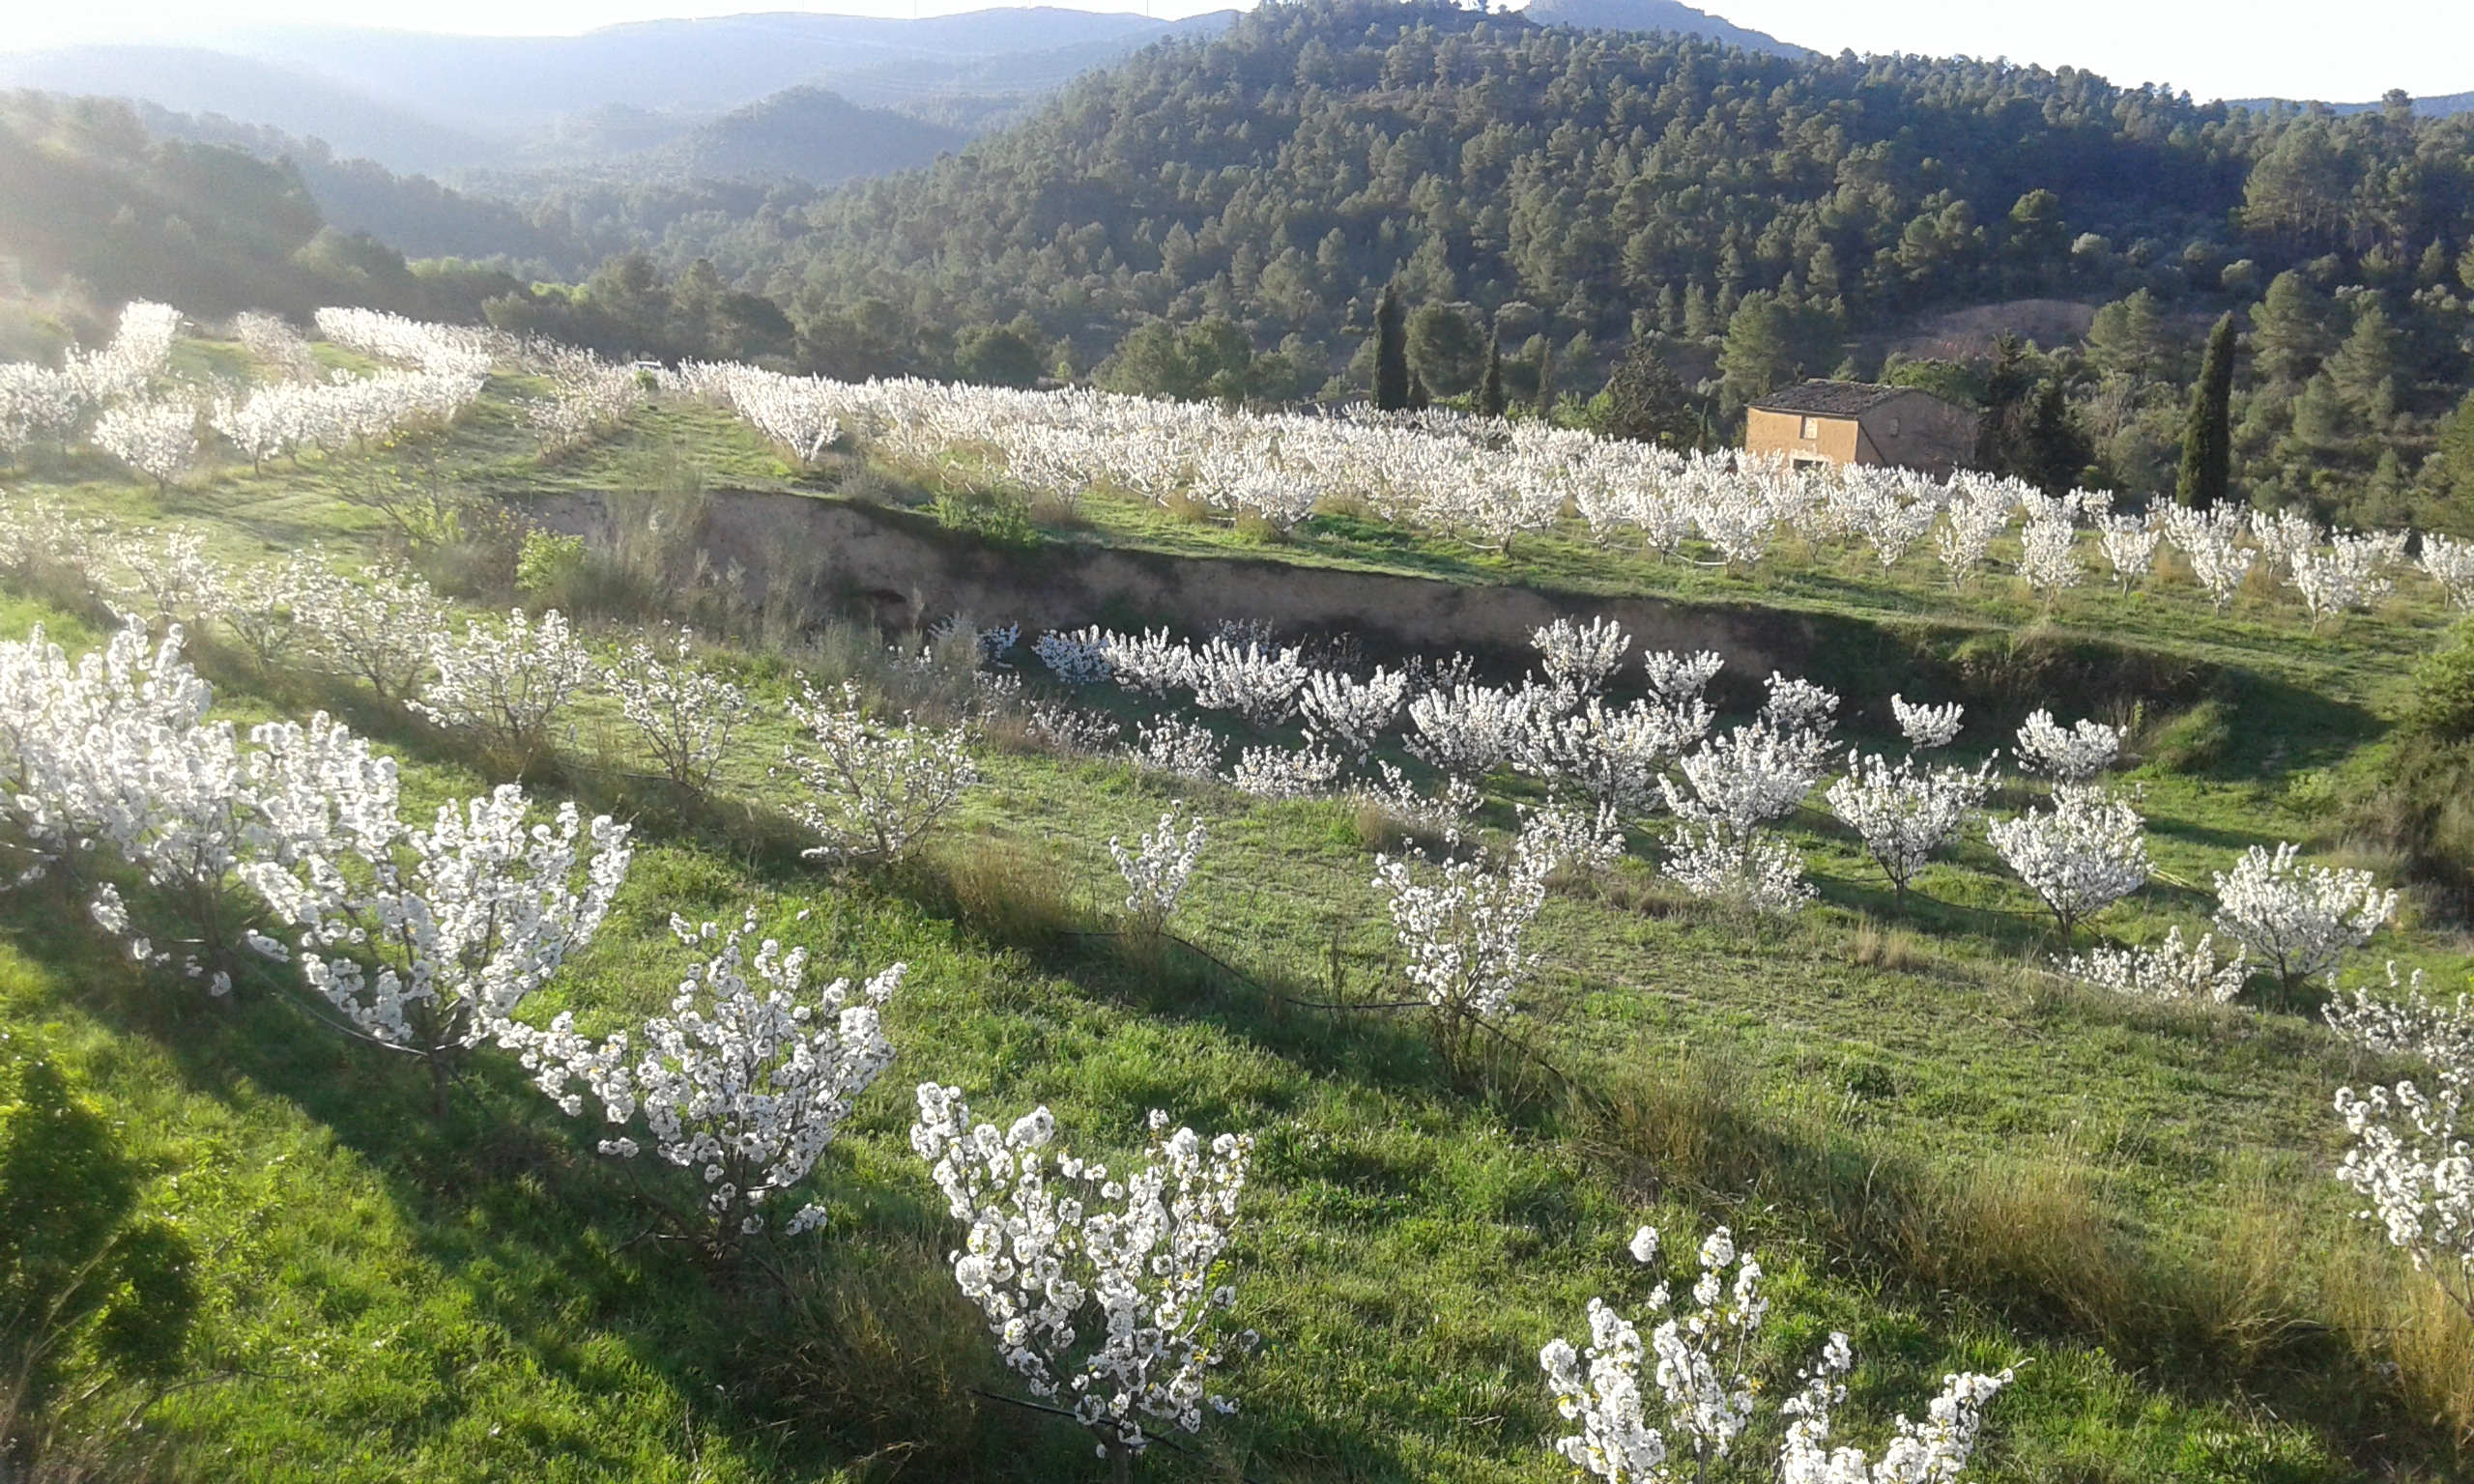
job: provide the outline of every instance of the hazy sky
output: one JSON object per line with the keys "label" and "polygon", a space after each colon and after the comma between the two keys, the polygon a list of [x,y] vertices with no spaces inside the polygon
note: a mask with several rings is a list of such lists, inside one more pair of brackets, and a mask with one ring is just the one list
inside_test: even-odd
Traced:
{"label": "hazy sky", "polygon": [[[1825,51],[1957,53],[2094,69],[2118,82],[2167,81],[2201,97],[2281,96],[2361,101],[2397,86],[2421,95],[2474,91],[2474,0],[2384,0],[2344,5],[2313,0],[1710,0],[1702,7],[1746,26]],[[216,26],[273,19],[313,19],[446,31],[536,34],[571,33],[623,20],[784,9],[895,15],[984,9],[989,0],[360,0],[350,6],[316,0],[100,0],[43,7],[21,0],[0,39],[0,49],[21,49],[81,41],[167,39]],[[1231,0],[1152,0],[1151,14],[1166,17],[1224,7]],[[1081,0],[1085,9],[1141,11],[1139,0]]]}

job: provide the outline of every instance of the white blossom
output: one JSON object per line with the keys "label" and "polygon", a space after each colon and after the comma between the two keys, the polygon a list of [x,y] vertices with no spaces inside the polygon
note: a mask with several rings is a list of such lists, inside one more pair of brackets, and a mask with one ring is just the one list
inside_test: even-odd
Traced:
{"label": "white blossom", "polygon": [[404,701],[417,695],[435,650],[446,636],[446,606],[422,579],[399,565],[384,562],[362,570],[362,583],[352,582],[314,559],[303,559],[288,568],[291,614],[313,658],[330,671],[366,680],[383,699]]}
{"label": "white blossom", "polygon": [[[1657,1321],[1646,1342],[1637,1327],[1598,1298],[1588,1306],[1591,1336],[1584,1350],[1559,1338],[1540,1350],[1540,1363],[1564,1419],[1580,1423],[1580,1432],[1556,1440],[1554,1449],[1584,1475],[1612,1484],[1677,1484],[1707,1477],[1712,1467],[1728,1458],[1753,1417],[1760,1389],[1743,1371],[1766,1319],[1769,1302],[1759,1295],[1762,1268],[1749,1254],[1739,1255],[1728,1228],[1719,1227],[1702,1243],[1690,1310],[1675,1302],[1667,1284],[1661,1281],[1648,1298],[1647,1314]],[[1655,1260],[1659,1244],[1657,1230],[1643,1226],[1628,1248],[1645,1267]],[[1646,1386],[1655,1386],[1654,1406]]]}
{"label": "white blossom", "polygon": [[700,792],[708,787],[735,731],[747,721],[753,706],[743,687],[695,661],[692,636],[682,628],[673,636],[672,656],[666,659],[643,642],[635,644],[623,662],[603,670],[604,686],[619,700],[623,715],[639,731],[667,777],[683,787]]}
{"label": "white blossom", "polygon": [[1909,757],[1894,765],[1876,754],[1857,759],[1850,774],[1833,783],[1826,794],[1835,815],[1863,839],[1867,852],[1888,876],[1902,902],[1910,882],[1934,854],[1954,840],[1996,785],[1990,760],[1972,772],[1952,765],[1927,770]]}
{"label": "white blossom", "polygon": [[1876,1461],[1854,1447],[1830,1448],[1830,1409],[1845,1400],[1846,1388],[1839,1379],[1854,1366],[1846,1334],[1833,1331],[1816,1366],[1804,1373],[1805,1388],[1779,1408],[1790,1421],[1778,1460],[1779,1484],[1952,1484],[1964,1473],[1981,1430],[1983,1408],[2015,1380],[2015,1372],[1944,1374],[1942,1390],[1929,1405],[1926,1419],[1919,1424],[1901,1414],[1896,1420],[1896,1435]]}
{"label": "white blossom", "polygon": [[517,1009],[594,936],[632,860],[626,828],[602,815],[585,823],[572,803],[561,804],[553,824],[527,824],[528,803],[520,786],[505,784],[485,796],[441,807],[431,829],[405,832],[400,848],[372,850],[367,835],[343,837],[344,860],[301,850],[289,873],[307,885],[275,905],[294,914],[303,975],[364,1037],[426,1060],[431,1070],[436,1109],[442,1113],[460,1054],[488,1039],[507,1037]]}
{"label": "white blossom", "polygon": [[2041,708],[2030,714],[2015,733],[2016,754],[2023,767],[2067,785],[2090,781],[2115,760],[2123,736],[2122,730],[2086,718],[2067,729],[2060,728],[2049,710]]}
{"label": "white blossom", "polygon": [[2094,914],[2143,886],[2151,873],[2141,818],[2130,805],[2088,785],[2060,788],[2050,813],[2033,809],[2015,818],[1988,825],[1990,842],[2021,879],[2056,916],[2065,937],[2082,918]]}
{"label": "white blossom", "polygon": [[2229,959],[2219,959],[2214,950],[2213,934],[2202,934],[2195,945],[2185,945],[2179,927],[2174,927],[2160,945],[2118,949],[2100,945],[2084,957],[2077,956],[2056,965],[2064,977],[2126,997],[2172,1002],[2227,1004],[2244,987],[2249,973],[2243,950],[2237,947]]}
{"label": "white blossom", "polygon": [[1198,813],[1190,819],[1181,839],[1177,807],[1162,814],[1155,829],[1140,836],[1139,850],[1129,850],[1113,836],[1108,846],[1130,890],[1125,901],[1129,919],[1141,935],[1158,935],[1177,909],[1208,832]]}
{"label": "white blossom", "polygon": [[[763,937],[751,956],[746,946],[760,932],[753,909],[734,931],[672,918],[673,933],[689,948],[709,949],[709,956],[680,983],[666,1016],[653,1016],[632,1035],[622,1030],[598,1047],[575,1034],[571,1014],[561,1013],[545,1032],[518,1026],[505,1040],[520,1046],[542,1090],[571,1117],[582,1113],[582,1098],[568,1084],[580,1079],[602,1105],[607,1124],[623,1127],[640,1114],[656,1156],[700,1176],[712,1231],[725,1241],[762,1230],[766,1203],[798,1187],[838,1134],[855,1100],[896,1058],[882,1032],[881,1010],[907,971],[898,962],[854,990],[849,979],[839,979],[803,1002],[808,953]],[[811,1204],[792,1215],[785,1229],[794,1236],[823,1219],[823,1209]],[[601,1153],[631,1158],[643,1146],[631,1136],[603,1141]]]}
{"label": "white blossom", "polygon": [[1422,850],[1400,858],[1378,854],[1374,886],[1386,894],[1395,934],[1406,958],[1404,973],[1433,1013],[1434,1024],[1448,1055],[1456,1055],[1475,1021],[1493,1021],[1512,1012],[1516,994],[1534,974],[1540,956],[1524,948],[1524,933],[1544,901],[1546,879],[1563,861],[1565,826],[1532,820],[1507,860],[1498,865],[1482,850],[1466,858],[1429,862]]}
{"label": "white blossom", "polygon": [[2097,522],[2100,550],[2112,567],[2116,584],[2126,591],[2137,581],[2147,576],[2152,567],[2156,551],[2164,532],[2161,518],[2153,512],[2143,516],[2106,515]]}
{"label": "white blossom", "polygon": [[551,722],[593,674],[592,659],[557,609],[547,611],[536,623],[522,609],[513,609],[503,624],[490,626],[470,622],[461,641],[439,635],[433,641],[429,662],[435,673],[421,699],[409,701],[409,708],[439,726],[471,728],[497,745],[532,755],[547,749]]}
{"label": "white blossom", "polygon": [[2258,846],[2249,847],[2229,873],[2215,872],[2214,885],[2220,901],[2214,926],[2260,956],[2289,988],[2336,965],[2348,951],[2364,945],[2394,912],[2398,894],[2377,888],[2371,871],[2300,865],[2296,845],[2282,842],[2273,852]]}
{"label": "white blossom", "polygon": [[2461,610],[2474,608],[2474,541],[2456,540],[2437,532],[2421,532],[2418,565],[2441,589],[2450,606]]}
{"label": "white blossom", "polygon": [[194,464],[197,452],[198,408],[185,400],[169,399],[129,401],[105,409],[97,419],[90,438],[97,448],[165,486],[183,476]]}
{"label": "white blossom", "polygon": [[1316,798],[1331,793],[1339,782],[1342,760],[1329,750],[1310,744],[1295,750],[1270,746],[1246,748],[1225,780],[1231,786],[1254,797],[1275,800]]}
{"label": "white blossom", "polygon": [[1798,911],[1818,894],[1805,878],[1803,858],[1791,842],[1772,835],[1755,832],[1739,833],[1717,826],[1702,826],[1687,822],[1679,824],[1669,840],[1669,857],[1661,866],[1661,872],[1698,898],[1738,903],[1758,912],[1785,915]]}
{"label": "white blossom", "polygon": [[2022,529],[2019,573],[2031,589],[2048,597],[2081,585],[2086,574],[2076,556],[2076,528],[2067,518],[2031,518]]}
{"label": "white blossom", "polygon": [[1146,1417],[1197,1433],[1206,1407],[1225,1415],[1236,1404],[1210,1390],[1212,1372],[1254,1344],[1251,1332],[1230,1332],[1225,1317],[1237,1298],[1223,1270],[1253,1147],[1250,1137],[1223,1133],[1208,1142],[1156,1109],[1149,1115],[1153,1160],[1129,1175],[1051,1148],[1054,1117],[1041,1106],[1004,1129],[972,1121],[959,1089],[926,1082],[919,1087],[911,1148],[927,1162],[954,1218],[970,1224],[967,1243],[950,1258],[960,1291],[983,1310],[1003,1360],[1036,1397],[1064,1403],[1099,1441],[1102,1453],[1137,1454],[1147,1446]]}
{"label": "white blossom", "polygon": [[1368,756],[1375,742],[1399,717],[1410,685],[1407,674],[1377,667],[1365,681],[1326,670],[1309,670],[1299,699],[1300,710],[1314,731],[1362,761]]}
{"label": "white blossom", "polygon": [[1052,632],[1044,635],[1033,644],[1033,652],[1062,684],[1086,687],[1111,678],[1107,637],[1096,627],[1074,633]]}
{"label": "white blossom", "polygon": [[1550,682],[1579,694],[1596,694],[1621,666],[1631,640],[1618,624],[1600,615],[1584,628],[1561,617],[1534,631],[1531,637]]}
{"label": "white blossom", "polygon": [[1890,700],[1893,715],[1911,747],[1919,750],[1931,750],[1948,746],[1959,733],[1964,707],[1959,701],[1941,704],[1910,703],[1894,693]]}
{"label": "white blossom", "polygon": [[1144,767],[1197,781],[1216,780],[1222,745],[1220,738],[1205,726],[1169,716],[1154,724],[1137,724],[1137,742],[1131,750],[1134,760]]}
{"label": "white blossom", "polygon": [[800,696],[787,702],[791,717],[808,733],[814,747],[786,746],[784,759],[813,795],[793,806],[799,818],[826,842],[806,853],[812,857],[885,863],[907,855],[979,780],[964,726],[936,731],[912,725],[906,717],[899,727],[885,727],[867,718],[856,685],[846,681],[832,697],[820,694],[802,678]]}

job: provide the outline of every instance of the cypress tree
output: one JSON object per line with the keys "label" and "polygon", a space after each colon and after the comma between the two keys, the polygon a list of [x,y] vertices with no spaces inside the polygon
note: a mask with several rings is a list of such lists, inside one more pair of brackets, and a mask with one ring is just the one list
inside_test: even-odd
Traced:
{"label": "cypress tree", "polygon": [[1404,406],[1406,410],[1422,412],[1429,408],[1431,404],[1430,394],[1422,377],[1413,369],[1409,377],[1408,388]]}
{"label": "cypress tree", "polygon": [[1539,419],[1550,422],[1555,404],[1555,350],[1551,337],[1543,339],[1536,407]]}
{"label": "cypress tree", "polygon": [[2187,417],[2175,499],[2181,505],[2210,508],[2226,498],[2229,479],[2229,407],[2235,336],[2233,315],[2229,311],[2216,322],[2208,340]]}
{"label": "cypress tree", "polygon": [[1380,294],[1376,307],[1376,355],[1374,395],[1375,407],[1381,411],[1402,411],[1410,406],[1410,372],[1406,352],[1405,312],[1395,285],[1387,284]]}
{"label": "cypress tree", "polygon": [[1477,411],[1482,416],[1502,417],[1506,413],[1500,330],[1496,329],[1489,336],[1486,366],[1480,387]]}

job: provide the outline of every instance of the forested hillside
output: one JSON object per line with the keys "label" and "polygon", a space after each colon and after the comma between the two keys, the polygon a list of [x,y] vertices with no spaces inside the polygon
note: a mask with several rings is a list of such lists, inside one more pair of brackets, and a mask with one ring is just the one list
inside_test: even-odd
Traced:
{"label": "forested hillside", "polygon": [[809,363],[844,374],[948,370],[973,327],[1006,325],[1085,371],[1144,322],[1226,317],[1257,350],[1284,347],[1307,393],[1360,352],[1376,291],[1396,280],[1413,304],[1455,306],[1470,334],[1429,321],[1424,375],[1440,394],[1469,387],[1485,332],[1502,331],[1516,392],[1554,342],[1567,388],[1593,392],[1636,333],[1679,365],[1718,433],[1740,401],[1797,374],[1869,373],[1931,311],[2033,297],[2110,304],[2084,357],[2028,360],[2014,381],[2063,383],[2086,466],[2134,493],[2170,479],[2174,422],[2209,320],[2268,301],[2270,354],[2243,381],[2242,478],[2275,496],[2337,498],[2380,476],[2400,500],[2467,379],[2465,243],[2474,233],[2474,119],[2417,119],[2405,103],[2352,117],[2229,110],[2089,75],[1957,60],[1776,57],[1679,38],[1557,29],[1435,5],[1348,0],[1263,8],[1210,43],[1165,43],[1081,81],[1038,116],[924,172],[850,187],[797,216],[734,225],[671,247],[677,260],[707,252],[793,307]]}
{"label": "forested hillside", "polygon": [[21,355],[72,334],[97,339],[121,301],[150,294],[175,295],[195,313],[219,317],[251,307],[303,314],[323,303],[338,301],[475,319],[483,300],[519,287],[510,276],[436,266],[417,273],[398,251],[370,237],[331,230],[297,168],[220,144],[153,139],[129,105],[101,100],[59,100],[37,93],[0,94],[0,353]]}

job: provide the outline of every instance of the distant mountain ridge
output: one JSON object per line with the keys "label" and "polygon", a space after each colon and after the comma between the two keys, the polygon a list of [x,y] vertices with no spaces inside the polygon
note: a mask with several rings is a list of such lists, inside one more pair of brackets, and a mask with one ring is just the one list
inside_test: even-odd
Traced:
{"label": "distant mountain ridge", "polygon": [[1810,49],[1783,42],[1765,33],[1744,28],[1676,0],[1534,0],[1520,14],[1540,25],[1568,25],[1585,29],[1667,33],[1694,36],[1769,54],[1793,57],[1812,56]]}
{"label": "distant mountain ridge", "polygon": [[181,112],[270,126],[397,170],[446,175],[462,169],[613,159],[676,140],[700,126],[794,86],[825,86],[857,103],[974,121],[1008,110],[1164,37],[1218,34],[1234,13],[1223,12],[1171,22],[1132,14],[1024,6],[912,20],[791,13],[629,23],[568,37],[456,37],[335,25],[259,26],[219,32],[209,46],[82,46],[0,55],[0,86],[129,99]]}
{"label": "distant mountain ridge", "polygon": [[967,132],[879,108],[865,107],[823,88],[801,85],[779,92],[699,128],[679,139],[618,162],[659,175],[713,180],[769,175],[824,186],[924,165],[968,142]]}
{"label": "distant mountain ridge", "polygon": [[[2228,100],[2228,106],[2261,111],[2277,108],[2320,108],[2335,116],[2343,117],[2380,111],[2386,106],[2385,101],[2332,103],[2269,98]],[[2474,111],[2474,91],[2414,98],[2411,101],[2413,111],[2418,117],[2444,118]]]}

